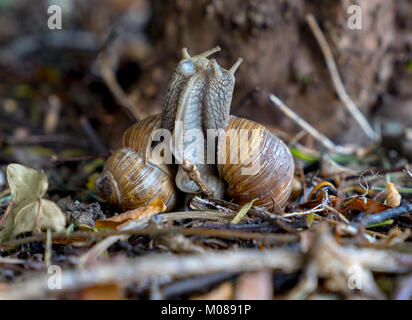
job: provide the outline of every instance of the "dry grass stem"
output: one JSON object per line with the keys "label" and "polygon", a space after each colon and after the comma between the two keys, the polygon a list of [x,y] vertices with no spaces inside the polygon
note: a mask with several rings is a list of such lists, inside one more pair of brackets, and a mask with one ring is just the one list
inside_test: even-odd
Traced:
{"label": "dry grass stem", "polygon": [[326,39],[315,18],[312,14],[308,14],[306,17],[307,22],[309,25],[320,47],[323,54],[329,71],[332,79],[333,84],[337,93],[339,97],[350,114],[354,118],[368,138],[374,141],[378,141],[378,136],[367,120],[347,93],[340,76],[331,50]]}

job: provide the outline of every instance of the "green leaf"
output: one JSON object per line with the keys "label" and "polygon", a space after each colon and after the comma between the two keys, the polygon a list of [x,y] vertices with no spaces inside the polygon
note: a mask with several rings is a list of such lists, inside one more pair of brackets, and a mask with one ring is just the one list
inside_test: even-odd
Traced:
{"label": "green leaf", "polygon": [[354,156],[348,155],[333,155],[335,156],[331,156],[331,159],[336,162],[343,165],[346,164],[355,162],[356,163],[363,164],[366,162]]}
{"label": "green leaf", "polygon": [[382,222],[376,224],[372,224],[365,227],[367,228],[370,228],[377,227],[385,225],[391,225],[394,221],[393,219],[389,219],[387,220],[386,220]]}
{"label": "green leaf", "polygon": [[319,162],[320,159],[316,157],[305,153],[292,146],[289,146],[289,148],[293,156],[304,161],[312,163],[316,163]]}
{"label": "green leaf", "polygon": [[308,219],[308,223],[310,229],[312,227],[312,225],[314,218],[315,214],[312,212],[313,213],[309,214]]}
{"label": "green leaf", "polygon": [[14,215],[14,224],[13,229],[11,235],[12,238],[23,232],[33,231],[34,230],[38,213],[40,214],[40,230],[45,230],[50,229],[55,232],[63,232],[66,222],[65,215],[61,210],[54,202],[49,200],[41,199],[41,200],[34,202],[28,204],[22,207],[16,207],[16,211]]}
{"label": "green leaf", "polygon": [[24,166],[19,164],[11,164],[7,166],[7,178],[8,182],[11,192],[12,197],[16,203],[24,201],[34,201],[44,196],[47,191],[48,187],[48,181],[43,171],[38,171]]}
{"label": "green leaf", "polygon": [[257,198],[254,199],[243,206],[239,211],[234,218],[233,217],[232,223],[236,224],[240,222],[249,210],[255,201],[259,199]]}
{"label": "green leaf", "polygon": [[7,177],[13,200],[13,205],[0,228],[0,242],[7,241],[21,233],[33,231],[36,227],[36,222],[38,222],[38,226],[40,230],[45,230],[49,229],[55,232],[60,232],[65,229],[66,221],[65,215],[57,205],[52,201],[40,198],[47,192],[48,186],[48,181],[43,171],[39,171],[17,164],[10,164],[7,168]]}

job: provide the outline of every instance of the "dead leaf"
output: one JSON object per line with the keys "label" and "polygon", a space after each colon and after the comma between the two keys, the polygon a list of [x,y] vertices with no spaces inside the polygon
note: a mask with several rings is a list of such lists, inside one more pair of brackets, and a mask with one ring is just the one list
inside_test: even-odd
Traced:
{"label": "dead leaf", "polygon": [[160,200],[155,200],[154,202],[147,206],[137,208],[106,219],[97,220],[94,227],[101,228],[114,229],[119,230],[131,221],[136,221],[153,216],[166,210],[166,205]]}
{"label": "dead leaf", "polygon": [[60,232],[64,231],[66,221],[65,220],[65,216],[61,210],[54,202],[49,200],[41,199],[41,200],[29,203],[30,204],[23,203],[23,206],[20,207],[16,206],[16,212],[14,215],[14,227],[12,232],[11,237],[14,237],[19,234],[24,232],[31,231],[35,228],[36,220],[39,211],[40,209],[40,229],[45,230],[50,229],[56,232]]}
{"label": "dead leaf", "polygon": [[[380,212],[389,209],[390,207],[379,202],[374,200],[362,198],[350,198],[341,202],[341,208],[338,210],[342,213],[355,210],[363,212],[367,212],[371,214]],[[335,197],[331,201],[331,202],[335,207],[337,201]]]}
{"label": "dead leaf", "polygon": [[[381,203],[377,201],[371,199],[361,198],[349,198],[342,201],[341,202],[339,210],[340,213],[345,214],[351,211],[355,210],[363,212],[367,212],[371,214],[380,212],[392,208],[387,205]],[[300,208],[311,209],[321,204],[323,199],[318,199],[316,200],[308,201],[297,207]],[[329,196],[329,199],[333,207],[335,207],[337,203],[337,198],[333,196]]]}
{"label": "dead leaf", "polygon": [[19,164],[9,164],[7,167],[7,179],[11,192],[12,197],[17,204],[23,201],[35,201],[39,198],[43,197],[47,191],[48,187],[48,181],[43,171],[38,171],[24,166]]}
{"label": "dead leaf", "polygon": [[97,285],[85,288],[81,291],[79,299],[82,300],[120,300],[124,299],[123,290],[121,286],[117,284],[106,284],[104,285]]}
{"label": "dead leaf", "polygon": [[369,249],[365,249],[361,254],[358,247],[352,246],[343,247],[339,244],[330,232],[326,223],[318,224],[315,231],[310,248],[305,258],[306,263],[303,273],[299,282],[286,296],[287,299],[305,299],[318,288],[318,281],[322,278],[323,284],[328,291],[349,296],[358,290],[368,297],[379,299],[383,298],[383,294],[375,283],[372,271],[377,269],[393,268],[396,263],[396,259],[390,258],[389,252],[383,250]]}
{"label": "dead leaf", "polygon": [[19,234],[24,232],[33,231],[36,226],[41,230],[49,229],[56,232],[60,232],[64,230],[66,222],[65,215],[55,203],[49,200],[40,199],[47,191],[48,185],[48,181],[43,171],[39,171],[16,164],[10,164],[7,168],[7,177],[13,200],[13,205],[2,223],[0,233],[0,242],[9,240]]}
{"label": "dead leaf", "polygon": [[400,194],[393,183],[389,182],[386,187],[387,191],[386,200],[386,205],[390,206],[391,207],[397,207],[400,205],[401,201],[401,196]]}

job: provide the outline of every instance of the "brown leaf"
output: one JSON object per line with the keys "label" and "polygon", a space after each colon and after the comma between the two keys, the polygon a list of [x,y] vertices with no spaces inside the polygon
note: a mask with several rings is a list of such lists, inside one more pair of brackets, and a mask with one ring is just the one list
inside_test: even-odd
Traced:
{"label": "brown leaf", "polygon": [[17,164],[9,164],[7,167],[7,178],[13,200],[12,204],[1,220],[0,242],[7,241],[21,233],[29,231],[30,232],[35,229],[42,230],[50,229],[57,232],[61,232],[65,229],[66,221],[66,217],[59,207],[52,201],[40,198],[47,192],[48,186],[48,181],[43,171],[39,171]]}
{"label": "brown leaf", "polygon": [[[341,207],[339,210],[340,212],[344,211],[348,211],[357,210],[363,212],[367,212],[371,214],[380,212],[389,209],[390,207],[379,202],[374,200],[368,199],[366,199],[366,204],[364,198],[360,198],[352,199],[354,198],[350,198],[343,201],[342,202]],[[331,201],[334,206],[336,203],[336,198]]]}
{"label": "brown leaf", "polygon": [[386,201],[386,205],[387,205],[391,207],[397,207],[400,205],[401,201],[401,196],[400,194],[393,183],[389,182],[391,183],[388,183],[386,188],[387,190]]}
{"label": "brown leaf", "polygon": [[135,221],[150,217],[154,215],[166,211],[166,205],[160,200],[156,200],[147,206],[137,208],[106,219],[97,220],[95,226],[99,228],[115,229],[116,230],[120,229],[125,224],[131,221]]}
{"label": "brown leaf", "polygon": [[79,299],[82,300],[120,300],[124,299],[123,295],[123,291],[121,287],[117,284],[107,284],[103,285],[97,285],[85,288],[81,291]]}
{"label": "brown leaf", "polygon": [[[342,201],[340,205],[339,212],[344,214],[350,211],[356,210],[363,212],[367,212],[371,214],[380,212],[391,208],[390,206],[386,205],[374,200],[368,199],[362,198],[349,198]],[[322,203],[322,199],[316,199],[318,200],[309,201],[298,206],[300,208],[311,209]],[[333,207],[335,207],[337,203],[337,198],[333,196],[329,196],[330,201]]]}

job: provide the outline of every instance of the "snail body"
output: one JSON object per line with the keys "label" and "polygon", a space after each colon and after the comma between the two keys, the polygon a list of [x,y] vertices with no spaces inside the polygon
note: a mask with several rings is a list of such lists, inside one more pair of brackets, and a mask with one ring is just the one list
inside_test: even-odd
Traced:
{"label": "snail body", "polygon": [[[291,192],[294,170],[293,158],[286,145],[262,125],[246,119],[230,116],[229,112],[235,80],[234,74],[240,63],[240,58],[228,71],[218,65],[214,59],[206,59],[209,55],[220,50],[218,47],[192,57],[183,48],[183,56],[171,78],[161,114],[140,121],[126,131],[123,137],[122,147],[109,158],[102,173],[96,181],[95,188],[98,194],[108,202],[126,209],[135,208],[159,199],[165,203],[168,211],[175,205],[178,192],[195,193],[199,191],[199,187],[189,176],[182,165],[185,160],[195,165],[202,178],[213,191],[214,197],[221,198],[225,195],[242,205],[254,199],[254,204],[273,212],[282,210]],[[156,145],[153,139],[157,129],[166,129],[170,134],[169,139],[165,139],[165,153],[171,153],[178,167],[175,175],[171,161],[167,163],[156,161],[153,151]],[[214,138],[217,143],[209,145],[208,135],[211,129],[220,133]],[[209,158],[210,151],[215,157]]]}
{"label": "snail body", "polygon": [[[183,58],[179,63],[172,76],[162,110],[162,127],[169,130],[172,134],[172,140],[171,150],[179,165],[175,180],[178,188],[185,193],[195,193],[199,191],[198,186],[189,177],[182,166],[184,160],[196,165],[197,169],[210,187],[214,190],[215,195],[221,197],[224,193],[224,185],[218,175],[215,164],[207,164],[206,152],[202,152],[207,148],[204,137],[206,137],[208,129],[219,129],[224,130],[227,126],[235,80],[234,74],[242,60],[240,59],[228,70],[218,65],[215,59],[208,60],[207,57],[220,50],[219,46],[197,55],[191,57],[185,48],[182,52]],[[202,133],[194,138],[196,134]]]}

